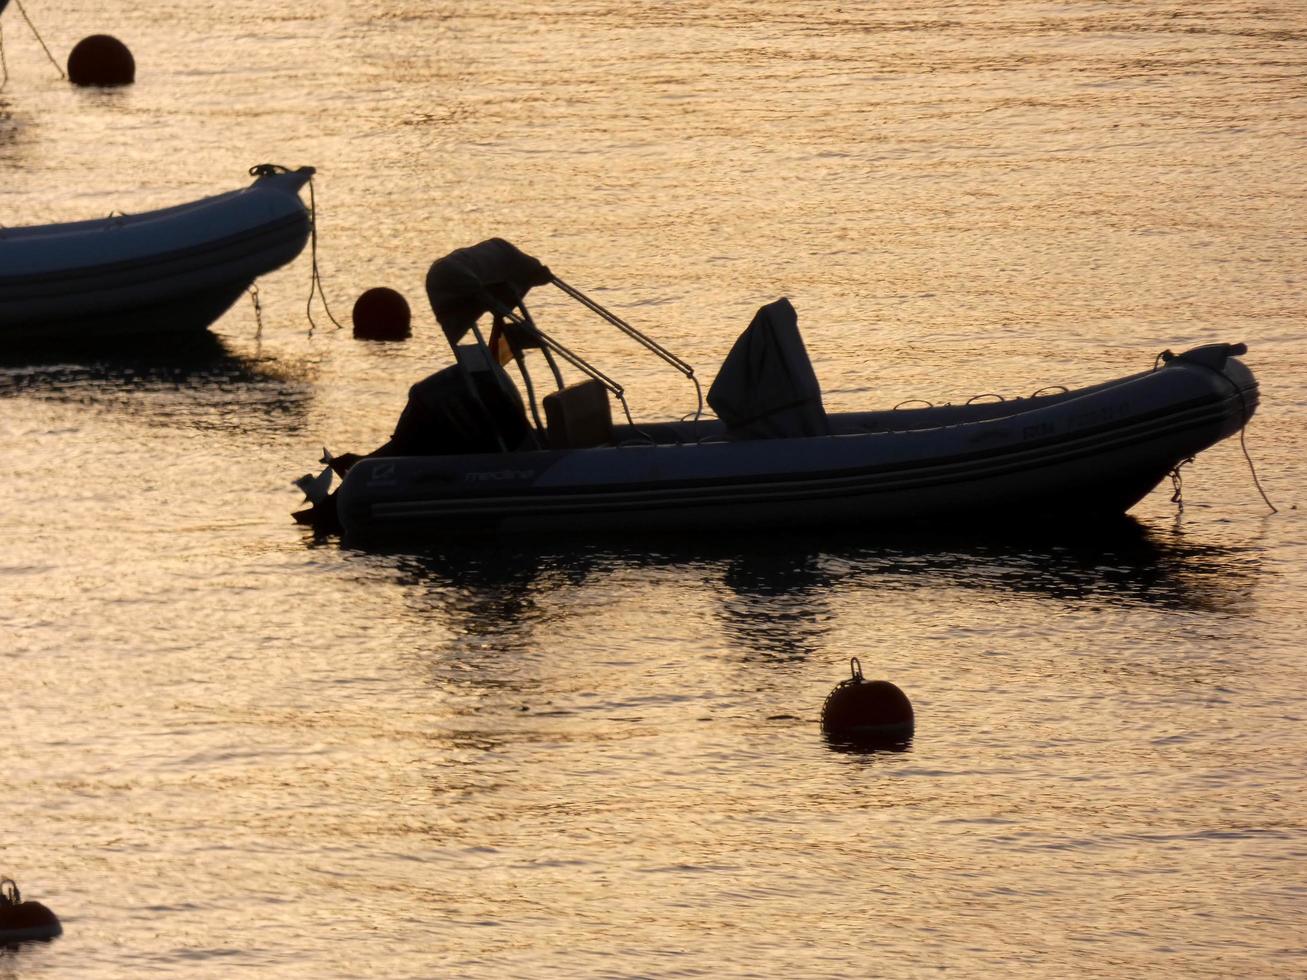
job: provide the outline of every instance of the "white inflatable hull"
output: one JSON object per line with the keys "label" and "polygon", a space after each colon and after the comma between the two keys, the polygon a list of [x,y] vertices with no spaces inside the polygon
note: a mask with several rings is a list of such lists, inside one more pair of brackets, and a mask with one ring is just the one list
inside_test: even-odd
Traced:
{"label": "white inflatable hull", "polygon": [[139,333],[171,333],[203,330],[221,316],[258,277],[296,258],[310,235],[310,218],[297,193],[313,173],[312,167],[295,171],[260,176],[248,188],[157,211],[54,225],[8,228],[0,232],[0,340],[31,342],[71,338],[92,339]]}
{"label": "white inflatable hull", "polygon": [[[713,440],[720,423],[644,426],[661,444],[465,456],[366,458],[352,467],[338,494],[338,513],[346,535],[356,539],[402,536],[446,537],[466,533],[544,533],[745,530],[774,527],[860,527],[925,522],[998,519],[1018,522],[1071,521],[1123,513],[1157,485],[1177,464],[1242,429],[1258,404],[1258,386],[1247,367],[1213,347],[1178,357],[1158,370],[1063,394],[996,404],[831,415],[833,436],[729,442]],[[707,441],[670,444],[673,436]]]}

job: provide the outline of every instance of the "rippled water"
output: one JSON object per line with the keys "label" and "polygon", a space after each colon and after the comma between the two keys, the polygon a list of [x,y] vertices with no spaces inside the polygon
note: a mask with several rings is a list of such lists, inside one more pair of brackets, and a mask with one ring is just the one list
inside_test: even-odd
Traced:
{"label": "rippled water", "polygon": [[[67,931],[57,942],[0,953],[0,976],[901,977],[936,974],[1047,976],[1300,976],[1304,971],[1304,533],[1297,501],[1303,468],[1307,18],[1299,4],[973,3],[499,3],[331,0],[294,11],[262,4],[23,2],[60,60],[80,36],[112,32],[135,52],[138,84],[122,91],[76,91],[58,78],[11,3],[2,20],[9,81],[0,94],[0,224],[15,225],[145,209],[240,186],[251,163],[314,164],[325,290],[340,320],[365,286],[399,287],[418,312],[413,341],[367,346],[306,311],[308,256],[261,281],[262,329],[242,302],[199,343],[0,358],[0,759],[0,870],[59,913]],[[1264,397],[1246,443],[1279,514],[1268,516],[1235,440],[1186,468],[1183,512],[1159,488],[1122,528],[1059,539],[890,541],[857,537],[734,539],[356,552],[295,527],[290,479],[313,467],[322,448],[367,450],[387,435],[409,384],[443,360],[420,282],[432,258],[496,233],[514,240],[711,374],[755,308],[781,294],[792,298],[833,409],[1086,383],[1147,368],[1160,348],[1244,340]],[[854,657],[913,698],[918,734],[906,752],[834,752],[818,734],[820,704]],[[614,369],[644,416],[681,415],[693,392],[550,296],[536,316]]]}

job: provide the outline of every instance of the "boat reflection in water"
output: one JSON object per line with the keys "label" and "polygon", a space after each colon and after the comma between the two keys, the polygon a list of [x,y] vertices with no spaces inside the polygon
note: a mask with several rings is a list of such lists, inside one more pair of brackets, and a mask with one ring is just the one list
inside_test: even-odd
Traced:
{"label": "boat reflection in water", "polygon": [[1180,531],[1158,531],[1128,516],[1078,533],[1041,533],[1022,540],[1005,528],[1002,538],[833,539],[819,535],[768,534],[766,540],[720,535],[697,540],[589,541],[571,546],[559,543],[462,542],[423,553],[360,551],[368,560],[388,556],[413,614],[434,614],[460,635],[494,635],[500,649],[527,648],[535,633],[570,608],[559,595],[605,578],[642,579],[655,589],[661,579],[713,593],[724,634],[745,660],[764,664],[806,659],[823,650],[834,619],[832,598],[859,593],[884,594],[934,590],[981,590],[993,597],[1033,597],[1065,602],[1110,602],[1116,606],[1181,611],[1232,612],[1245,607],[1262,571],[1255,551],[1191,541]]}
{"label": "boat reflection in water", "polygon": [[313,394],[312,375],[301,365],[236,353],[222,340],[206,331],[189,335],[129,342],[121,338],[112,342],[31,348],[0,357],[0,398],[25,397],[85,405],[196,430],[266,430],[283,435],[300,429]]}
{"label": "boat reflection in water", "polygon": [[[1233,646],[1263,570],[1255,550],[1213,544],[1125,518],[1085,535],[1026,539],[840,540],[817,536],[722,537],[524,546],[499,539],[417,553],[344,550],[342,557],[369,581],[368,591],[390,590],[395,605],[385,613],[406,666],[446,718],[436,738],[481,751],[539,738],[570,737],[576,725],[593,734],[722,721],[765,747],[789,728],[816,738],[821,699],[843,678],[849,656],[860,656],[869,677],[899,683],[921,714],[915,741],[884,746],[823,739],[821,747],[867,764],[882,752],[908,751],[952,720],[960,702],[993,699],[1007,685],[1025,686],[1056,671],[1073,689],[1129,688],[1138,672],[1164,671],[1177,683],[1209,690],[1231,669],[1224,657],[1184,657],[1171,624],[1201,613],[1228,623]],[[1094,622],[1093,642],[1082,648],[1066,648],[1054,623],[1070,619]]]}

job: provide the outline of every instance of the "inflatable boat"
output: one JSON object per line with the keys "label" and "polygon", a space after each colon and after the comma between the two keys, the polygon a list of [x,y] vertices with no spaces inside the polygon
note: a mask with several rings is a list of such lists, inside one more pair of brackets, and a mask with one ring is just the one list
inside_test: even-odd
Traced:
{"label": "inflatable boat", "polygon": [[[763,307],[729,354],[706,398],[719,417],[639,424],[632,420],[620,384],[538,329],[522,302],[528,288],[553,282],[695,381],[693,369],[501,239],[490,241],[437,261],[427,279],[428,295],[455,353],[455,365],[414,387],[394,439],[367,457],[324,458],[332,467],[300,483],[314,505],[299,520],[338,525],[350,538],[438,538],[489,531],[510,534],[743,530],[827,527],[845,529],[918,523],[1080,521],[1124,513],[1188,458],[1242,429],[1258,406],[1258,383],[1238,357],[1244,345],[1214,344],[1156,358],[1153,369],[1087,387],[1007,401],[827,414],[789,302],[782,299]],[[545,397],[542,421],[524,355],[544,356],[558,388]],[[558,361],[579,369],[585,379],[565,385]],[[503,368],[521,367],[526,400]],[[494,319],[488,340],[476,320],[487,311]],[[621,405],[626,421],[613,424],[610,398]],[[345,474],[340,490],[329,494],[333,471]]]}
{"label": "inflatable boat", "polygon": [[250,170],[255,182],[246,188],[164,209],[79,222],[0,229],[0,341],[37,342],[70,338],[91,340],[128,334],[169,333],[203,330],[220,317],[256,278],[293,260],[303,248],[311,232],[311,217],[297,194],[315,171],[310,166],[291,171],[265,164]]}

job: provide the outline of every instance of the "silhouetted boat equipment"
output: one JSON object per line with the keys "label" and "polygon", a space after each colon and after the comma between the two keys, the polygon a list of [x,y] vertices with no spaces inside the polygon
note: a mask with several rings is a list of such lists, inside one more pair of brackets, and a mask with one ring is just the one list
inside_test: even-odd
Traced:
{"label": "silhouetted boat equipment", "polygon": [[15,882],[7,878],[0,878],[0,944],[13,944],[21,942],[53,939],[62,934],[62,926],[54,913],[40,902],[24,901]]}
{"label": "silhouetted boat equipment", "polygon": [[[619,384],[537,328],[522,300],[531,287],[553,283],[695,380],[693,369],[503,240],[495,239],[439,259],[428,273],[427,291],[470,394],[490,418],[516,418],[483,452],[448,455],[379,455],[362,458],[349,469],[334,501],[340,524],[349,536],[449,536],[470,532],[612,532],[866,526],[949,521],[1072,522],[1125,512],[1184,460],[1242,429],[1259,403],[1254,375],[1236,358],[1244,345],[1215,344],[1160,358],[1152,370],[1088,387],[1004,402],[827,414],[788,300],[764,305],[728,356],[707,398],[720,418],[635,425]],[[544,356],[558,390],[545,397],[543,422],[523,355],[534,348]],[[558,359],[580,369],[590,380],[564,386]],[[517,362],[527,395],[525,404],[500,363]],[[612,424],[608,396],[620,402],[628,424]],[[476,321],[488,312],[494,320],[488,341]],[[440,424],[457,425],[453,410]]]}
{"label": "silhouetted boat equipment", "polygon": [[311,231],[311,218],[297,193],[315,172],[310,166],[290,171],[264,164],[251,170],[255,182],[243,189],[156,211],[69,223],[0,229],[0,340],[34,342],[70,337],[84,340],[119,335],[203,330],[220,317],[258,276],[288,263],[302,251]]}

